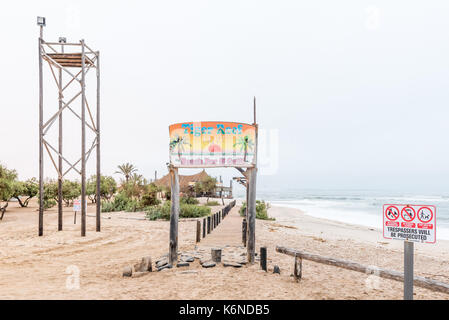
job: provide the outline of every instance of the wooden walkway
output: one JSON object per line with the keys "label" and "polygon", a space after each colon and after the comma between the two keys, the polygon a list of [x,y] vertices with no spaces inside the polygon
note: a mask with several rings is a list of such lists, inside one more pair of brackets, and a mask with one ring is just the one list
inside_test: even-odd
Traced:
{"label": "wooden walkway", "polygon": [[213,247],[238,246],[242,246],[242,217],[240,216],[238,211],[239,207],[235,205],[231,210],[227,216],[223,219],[219,225],[208,234],[206,233],[206,237],[202,239],[202,233],[201,236],[201,241],[197,244],[198,248],[204,248],[204,249]]}

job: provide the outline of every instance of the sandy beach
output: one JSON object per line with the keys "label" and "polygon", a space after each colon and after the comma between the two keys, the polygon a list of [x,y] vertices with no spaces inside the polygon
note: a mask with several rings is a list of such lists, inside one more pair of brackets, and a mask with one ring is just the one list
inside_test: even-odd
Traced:
{"label": "sandy beach", "polygon": [[[45,212],[44,237],[37,237],[37,206],[33,201],[28,208],[19,208],[17,203],[12,202],[0,224],[0,299],[251,299],[402,299],[402,283],[308,261],[303,261],[303,279],[296,283],[291,275],[293,268],[293,258],[275,252],[276,244],[310,252],[401,271],[403,262],[402,242],[383,240],[380,230],[334,222],[305,215],[300,210],[273,206],[269,211],[269,215],[275,217],[276,221],[256,221],[256,251],[261,246],[268,246],[268,272],[261,271],[258,264],[236,268],[219,266],[208,269],[202,268],[197,259],[189,267],[168,269],[158,272],[153,272],[138,278],[122,278],[123,267],[137,263],[144,256],[150,255],[154,261],[168,251],[169,221],[149,221],[144,219],[144,213],[102,213],[102,233],[95,232],[94,206],[88,205],[87,237],[81,238],[78,225],[74,225],[72,208],[65,208],[63,232],[57,232],[57,217],[55,207]],[[417,244],[415,248],[415,274],[449,283],[449,241],[439,241],[434,245]],[[241,220],[237,205],[220,225],[198,245],[205,247],[219,243],[229,243],[227,250],[245,250],[238,247],[241,241]],[[190,251],[195,249],[196,220],[192,219],[181,219],[179,225],[180,251]],[[415,299],[449,299],[449,295],[433,292],[427,289],[415,288]],[[74,274],[79,273],[79,285],[77,289],[70,286]],[[271,273],[275,264],[281,268],[281,275]]]}

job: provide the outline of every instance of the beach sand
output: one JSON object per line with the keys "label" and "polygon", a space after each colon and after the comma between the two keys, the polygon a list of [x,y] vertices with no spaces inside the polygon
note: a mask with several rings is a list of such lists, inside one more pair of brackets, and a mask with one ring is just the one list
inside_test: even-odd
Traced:
{"label": "beach sand", "polygon": [[[17,203],[11,203],[0,226],[0,299],[251,299],[403,299],[403,283],[303,260],[303,279],[296,283],[291,275],[294,262],[292,257],[274,252],[277,244],[310,252],[401,271],[403,266],[402,242],[383,239],[380,231],[311,217],[296,209],[273,207],[268,211],[277,221],[256,221],[256,247],[268,246],[268,272],[261,271],[258,263],[238,269],[220,266],[206,270],[196,261],[186,268],[175,268],[151,273],[139,278],[122,278],[123,267],[139,262],[142,257],[149,255],[155,260],[168,251],[169,221],[144,221],[144,213],[102,213],[102,233],[95,232],[94,205],[88,204],[87,237],[80,237],[79,223],[74,225],[72,208],[64,208],[64,231],[57,232],[57,216],[55,207],[45,212],[44,237],[37,237],[38,215],[35,201],[27,208],[19,208]],[[434,245],[416,244],[415,249],[415,274],[449,283],[449,242],[439,241]],[[236,246],[241,242],[241,221],[236,206],[212,234],[202,240],[199,247],[221,242]],[[190,251],[195,248],[196,220],[188,219],[179,222],[179,251]],[[449,299],[449,295],[415,287],[415,299]],[[72,285],[74,277],[79,270],[79,289]],[[273,265],[280,265],[281,275],[272,274]]]}

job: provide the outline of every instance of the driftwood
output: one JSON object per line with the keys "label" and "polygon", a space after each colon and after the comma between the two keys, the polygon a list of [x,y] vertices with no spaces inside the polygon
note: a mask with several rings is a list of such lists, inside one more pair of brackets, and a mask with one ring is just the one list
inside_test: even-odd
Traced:
{"label": "driftwood", "polygon": [[[280,246],[276,246],[276,251],[280,253],[286,254],[294,257],[308,260],[324,264],[343,268],[368,274],[372,274],[384,278],[404,282],[404,274],[400,272],[376,267],[377,266],[366,266],[355,262],[318,255]],[[449,294],[449,284],[434,280],[418,276],[414,276],[414,285],[428,289]]]}

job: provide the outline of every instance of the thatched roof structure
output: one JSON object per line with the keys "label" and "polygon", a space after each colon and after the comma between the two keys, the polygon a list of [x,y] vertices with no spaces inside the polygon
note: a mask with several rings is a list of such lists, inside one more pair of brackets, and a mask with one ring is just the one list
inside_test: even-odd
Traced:
{"label": "thatched roof structure", "polygon": [[[180,192],[186,192],[189,190],[189,186],[193,186],[195,183],[203,180],[209,177],[211,177],[205,172],[204,168],[202,171],[196,174],[192,175],[179,175],[179,178]],[[170,175],[168,174],[154,182],[157,186],[170,188]]]}

